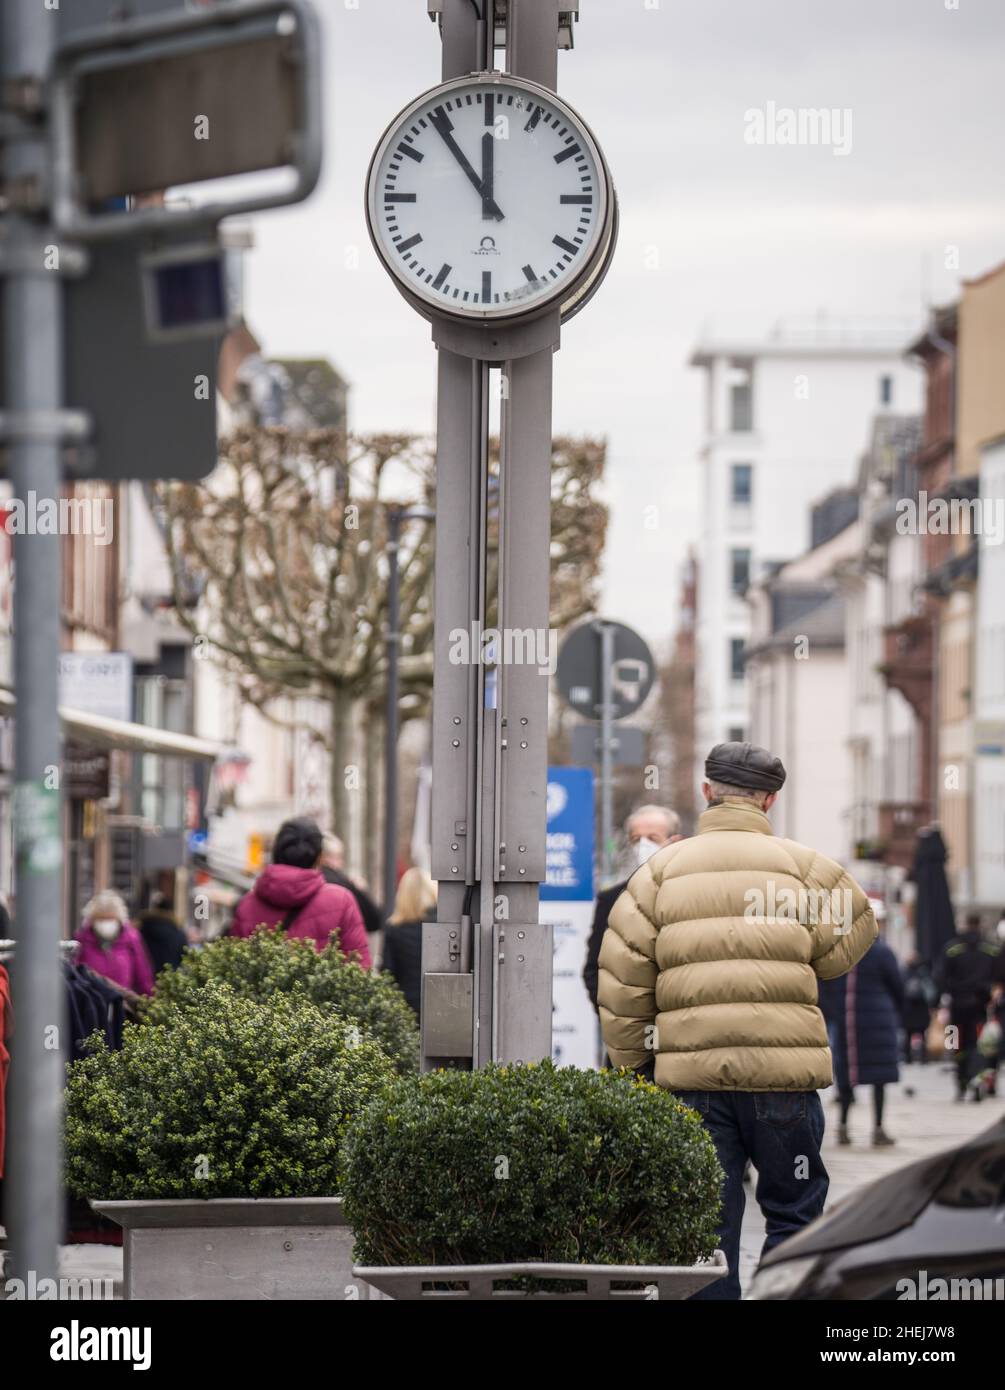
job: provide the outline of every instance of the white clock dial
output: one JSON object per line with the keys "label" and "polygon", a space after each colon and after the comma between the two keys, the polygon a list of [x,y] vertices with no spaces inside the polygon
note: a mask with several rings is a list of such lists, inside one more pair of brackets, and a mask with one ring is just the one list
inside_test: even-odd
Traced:
{"label": "white clock dial", "polygon": [[376,150],[368,178],[368,211],[371,235],[383,259],[406,292],[450,315],[484,319],[512,317],[570,297],[593,267],[610,231],[608,177],[600,152],[584,123],[547,89],[506,76],[493,75],[448,82],[413,103],[391,126]]}

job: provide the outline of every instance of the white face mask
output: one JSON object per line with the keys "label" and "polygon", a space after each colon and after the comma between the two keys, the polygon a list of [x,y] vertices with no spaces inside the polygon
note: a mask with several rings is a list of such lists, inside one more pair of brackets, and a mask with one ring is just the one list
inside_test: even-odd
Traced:
{"label": "white face mask", "polygon": [[93,925],[95,933],[101,941],[110,942],[115,941],[121,930],[121,925],[117,919],[110,919],[105,918],[94,920]]}
{"label": "white face mask", "polygon": [[662,847],[659,843],[647,838],[642,838],[634,843],[632,847],[636,865],[640,867],[656,852]]}

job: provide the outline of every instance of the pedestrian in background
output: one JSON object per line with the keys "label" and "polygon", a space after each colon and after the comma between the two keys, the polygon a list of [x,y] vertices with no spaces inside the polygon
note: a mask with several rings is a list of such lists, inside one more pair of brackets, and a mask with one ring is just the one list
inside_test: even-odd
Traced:
{"label": "pedestrian in background", "polygon": [[[740,1299],[739,1240],[745,1201],[742,1176],[748,1158],[758,1172],[756,1197],[766,1220],[765,1254],[821,1214],[829,1182],[820,1151],[825,1123],[818,1090],[832,1082],[832,1066],[826,1027],[817,1002],[817,980],[842,976],[858,962],[878,934],[869,898],[840,865],[796,842],[774,837],[767,814],[787,776],[780,759],[749,743],[730,742],[715,746],[705,762],[707,808],[699,820],[697,835],[659,849],[633,876],[611,912],[600,955],[598,995],[604,1040],[614,1064],[639,1069],[700,1113],[725,1171],[719,1238],[730,1272],[694,1296],[698,1299]],[[831,911],[810,911],[823,895]]]}
{"label": "pedestrian in background", "polygon": [[392,975],[417,1015],[421,1015],[422,957],[422,922],[436,921],[437,884],[419,867],[411,867],[404,873],[397,887],[394,909],[388,920],[384,938],[382,969]]}
{"label": "pedestrian in background", "polygon": [[941,994],[948,997],[950,1026],[956,1030],[953,1040],[957,1055],[956,1072],[956,1101],[964,1101],[969,1088],[973,1101],[981,1100],[979,1087],[972,1084],[982,1068],[977,1046],[979,1032],[986,1020],[993,987],[999,950],[997,944],[981,940],[979,914],[968,912],[962,929],[946,946],[936,966],[935,979]]}
{"label": "pedestrian in background", "polygon": [[901,1019],[904,1035],[904,1061],[909,1064],[915,1060],[915,1039],[920,1036],[920,1061],[924,1066],[928,1060],[928,1031],[931,1024],[932,1012],[938,1000],[938,989],[927,965],[915,951],[909,956],[903,972],[903,984],[904,1002]]}
{"label": "pedestrian in background", "polygon": [[165,968],[175,969],[179,966],[188,943],[186,933],[171,911],[166,894],[154,889],[150,894],[147,908],[137,915],[136,923],[151,961],[155,977]]}
{"label": "pedestrian in background", "polygon": [[281,824],[274,843],[271,863],[258,877],[252,890],[237,903],[230,932],[233,936],[246,937],[263,927],[283,930],[290,939],[311,939],[319,951],[334,941],[343,955],[356,957],[363,969],[370,969],[371,959],[364,925],[354,897],[347,889],[326,882],[320,870],[323,844],[321,830],[310,818],[294,818]]}
{"label": "pedestrian in background", "polygon": [[840,1108],[838,1143],[844,1145],[851,1143],[847,1116],[855,1100],[856,1085],[872,1086],[873,1114],[872,1145],[880,1148],[895,1143],[883,1127],[885,1087],[899,1080],[898,1055],[899,1026],[905,1000],[901,972],[893,951],[879,938],[848,973],[837,979],[821,979],[819,987],[820,1004],[827,1022]]}
{"label": "pedestrian in background", "polygon": [[140,933],[129,921],[125,902],[119,894],[109,889],[95,895],[85,907],[83,924],[74,935],[79,944],[78,962],[114,983],[139,995],[153,994],[154,978],[151,961]]}
{"label": "pedestrian in background", "polygon": [[343,842],[334,834],[325,834],[323,840],[321,870],[326,882],[342,887],[352,894],[360,911],[366,931],[370,935],[381,931],[384,925],[383,914],[368,892],[351,878],[345,870],[345,854]]}
{"label": "pedestrian in background", "polygon": [[583,979],[593,1007],[597,1009],[599,955],[611,910],[625,888],[632,873],[659,849],[682,838],[680,834],[680,817],[674,810],[657,805],[642,805],[633,810],[626,820],[624,827],[631,859],[631,871],[627,878],[601,891],[597,896],[583,973]]}

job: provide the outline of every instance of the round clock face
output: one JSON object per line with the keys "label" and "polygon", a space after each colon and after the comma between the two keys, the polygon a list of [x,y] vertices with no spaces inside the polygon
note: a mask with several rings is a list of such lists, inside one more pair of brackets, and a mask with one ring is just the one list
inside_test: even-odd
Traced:
{"label": "round clock face", "polygon": [[371,237],[389,269],[408,293],[447,314],[472,319],[508,318],[572,298],[603,252],[610,233],[608,174],[597,145],[583,122],[549,90],[505,75],[493,74],[448,82],[419,98],[396,119],[379,144],[368,175],[368,214]]}

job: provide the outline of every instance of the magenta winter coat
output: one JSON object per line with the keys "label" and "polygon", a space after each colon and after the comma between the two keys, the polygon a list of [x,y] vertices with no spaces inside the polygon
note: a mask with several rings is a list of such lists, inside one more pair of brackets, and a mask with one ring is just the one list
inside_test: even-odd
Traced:
{"label": "magenta winter coat", "polygon": [[252,890],[243,897],[236,907],[230,935],[237,937],[248,937],[260,926],[280,926],[292,908],[300,908],[288,931],[289,938],[312,939],[320,952],[334,935],[341,952],[346,955],[356,954],[359,964],[366,970],[372,966],[363,920],[354,897],[347,889],[326,882],[320,871],[273,863],[260,874]]}
{"label": "magenta winter coat", "polygon": [[151,963],[140,932],[127,921],[117,937],[112,943],[104,943],[95,933],[90,923],[86,923],[77,930],[74,937],[81,945],[75,960],[81,964],[139,995],[153,994],[154,978]]}

